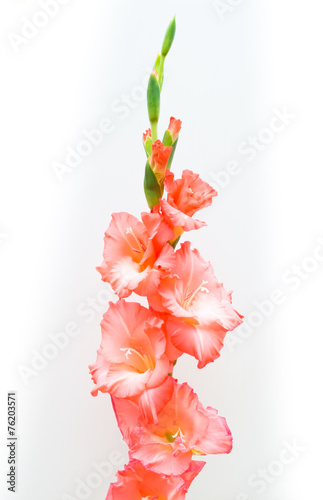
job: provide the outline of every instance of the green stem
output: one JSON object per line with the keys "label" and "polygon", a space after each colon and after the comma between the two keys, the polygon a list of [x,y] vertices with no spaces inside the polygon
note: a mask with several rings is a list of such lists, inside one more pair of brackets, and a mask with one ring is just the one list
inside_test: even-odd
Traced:
{"label": "green stem", "polygon": [[153,143],[157,140],[158,136],[157,127],[158,129],[158,122],[153,122],[151,123],[152,139],[152,143]]}
{"label": "green stem", "polygon": [[163,82],[164,65],[165,61],[165,56],[161,55],[159,67],[159,76],[160,86],[160,90],[162,90]]}

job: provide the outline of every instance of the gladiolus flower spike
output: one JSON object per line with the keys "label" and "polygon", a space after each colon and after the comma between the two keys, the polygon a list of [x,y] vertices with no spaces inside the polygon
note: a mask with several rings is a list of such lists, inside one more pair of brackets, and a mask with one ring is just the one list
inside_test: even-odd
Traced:
{"label": "gladiolus flower spike", "polygon": [[[106,500],[185,500],[189,487],[206,463],[195,459],[199,456],[230,453],[232,446],[232,436],[226,420],[213,408],[203,406],[190,386],[179,383],[173,376],[175,365],[183,353],[195,357],[199,370],[220,356],[225,336],[242,322],[242,317],[232,306],[232,292],[227,292],[216,277],[212,266],[186,241],[175,251],[175,247],[184,233],[204,227],[206,223],[194,217],[197,212],[210,205],[218,193],[196,173],[186,168],[176,180],[171,168],[182,124],[181,120],[171,117],[161,142],[158,138],[158,125],[160,113],[160,97],[164,76],[164,63],[175,38],[176,22],[174,17],[168,27],[148,83],[147,103],[150,126],[143,135],[143,143],[146,155],[144,190],[150,212],[142,212],[140,219],[126,212],[114,213],[104,236],[103,263],[97,268],[103,281],[109,283],[118,299],[110,305],[101,322],[102,337],[96,360],[90,367],[94,387],[91,394],[106,393],[110,394],[119,429],[129,448],[129,463],[117,475],[117,481],[111,484]],[[146,298],[149,308],[127,299],[133,294]]]}

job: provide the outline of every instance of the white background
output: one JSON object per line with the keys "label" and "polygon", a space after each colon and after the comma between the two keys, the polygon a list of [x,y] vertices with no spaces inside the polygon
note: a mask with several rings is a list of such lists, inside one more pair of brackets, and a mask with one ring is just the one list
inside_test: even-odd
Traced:
{"label": "white background", "polygon": [[[1,179],[0,187],[1,361],[0,425],[1,499],[38,500],[104,499],[117,467],[96,486],[79,493],[78,480],[93,483],[95,464],[108,460],[112,452],[119,451],[126,462],[126,446],[122,443],[107,394],[92,399],[88,364],[94,362],[100,339],[99,323],[108,289],[94,269],[101,261],[104,233],[113,211],[129,211],[137,215],[146,208],[142,185],[145,158],[140,135],[148,126],[143,83],[155,58],[170,18],[176,13],[178,29],[175,42],[166,64],[166,77],[162,97],[161,127],[166,129],[170,114],[184,121],[173,167],[178,176],[184,167],[198,172],[209,182],[234,159],[239,163],[239,174],[226,180],[212,206],[203,215],[209,226],[189,236],[227,288],[234,290],[234,306],[247,318],[257,309],[255,303],[266,300],[279,288],[286,300],[266,319],[263,315],[248,337],[224,348],[220,360],[198,372],[195,361],[183,356],[175,370],[180,381],[188,381],[205,405],[215,406],[226,417],[234,436],[234,451],[228,456],[208,456],[206,467],[193,484],[187,498],[191,500],[303,500],[321,493],[322,414],[321,410],[322,350],[322,264],[310,259],[323,236],[322,217],[322,88],[323,7],[321,1],[270,0],[222,0],[227,9],[220,16],[220,2],[209,0],[74,0],[66,1],[49,21],[37,14],[44,11],[36,0],[2,0],[0,9],[1,29],[1,91],[0,95]],[[6,391],[18,391],[18,493],[6,491]],[[113,128],[82,162],[59,180],[53,169],[54,162],[66,163],[67,147],[77,147],[84,138],[82,131],[96,129],[103,118],[110,119]],[[268,126],[277,109],[295,116],[250,161],[238,151],[239,145]],[[21,373],[51,342],[49,334],[57,334],[73,321],[79,334],[44,367],[22,379]],[[12,39],[20,34],[28,19],[47,24],[23,42]],[[250,483],[262,467],[270,472],[262,492]],[[286,464],[280,464],[286,447],[295,441],[301,450]],[[130,99],[121,113],[119,106],[127,94]],[[294,272],[301,272],[302,278],[290,281]]]}

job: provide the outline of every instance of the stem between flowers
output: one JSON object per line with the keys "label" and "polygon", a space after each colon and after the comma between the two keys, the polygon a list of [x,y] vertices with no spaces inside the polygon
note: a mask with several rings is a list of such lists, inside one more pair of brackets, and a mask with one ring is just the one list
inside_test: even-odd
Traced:
{"label": "stem between flowers", "polygon": [[152,143],[153,143],[157,140],[158,136],[158,130],[157,132],[158,127],[158,123],[156,122],[152,122],[151,125],[152,139]]}
{"label": "stem between flowers", "polygon": [[162,90],[164,75],[164,70],[165,56],[161,55],[159,67],[159,76],[160,86],[160,90]]}

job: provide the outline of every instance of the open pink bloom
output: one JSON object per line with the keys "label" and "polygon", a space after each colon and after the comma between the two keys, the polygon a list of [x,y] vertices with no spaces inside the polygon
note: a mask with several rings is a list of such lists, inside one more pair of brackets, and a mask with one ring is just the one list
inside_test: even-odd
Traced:
{"label": "open pink bloom", "polygon": [[134,397],[144,414],[146,405],[148,414],[155,413],[161,408],[152,409],[151,405],[162,405],[171,397],[172,389],[169,384],[168,375],[172,369],[172,365],[166,355],[166,341],[162,328],[163,321],[146,308],[137,303],[130,303],[120,300],[115,304],[110,302],[110,308],[104,315],[101,323],[102,333],[102,339],[96,362],[90,369],[95,386],[92,393],[95,397],[99,391],[108,393],[119,398],[129,398]]}
{"label": "open pink bloom", "polygon": [[206,225],[204,222],[193,219],[193,215],[199,210],[210,205],[213,197],[218,194],[210,185],[205,182],[196,174],[189,170],[183,170],[182,179],[174,180],[174,174],[167,170],[164,184],[168,193],[167,198],[160,201],[162,211],[174,226],[181,226],[186,231],[194,230]]}
{"label": "open pink bloom", "polygon": [[150,165],[154,173],[159,184],[162,185],[164,181],[167,168],[167,164],[173,148],[170,146],[164,146],[160,140],[156,140],[152,145],[152,151],[151,156],[149,160]]}
{"label": "open pink bloom", "polygon": [[102,280],[110,283],[115,293],[121,298],[127,298],[133,291],[140,295],[146,295],[149,287],[158,285],[160,278],[168,273],[175,263],[175,255],[174,250],[167,242],[172,239],[174,233],[171,227],[167,225],[162,214],[145,214],[144,220],[145,224],[126,212],[112,214],[112,220],[105,234],[104,241],[103,263],[98,269],[102,276]]}
{"label": "open pink bloom", "polygon": [[173,144],[177,139],[181,128],[182,124],[181,120],[171,117],[170,120],[169,124],[168,129],[172,137]]}
{"label": "open pink bloom", "polygon": [[194,455],[229,453],[232,448],[232,436],[225,419],[219,416],[217,410],[209,407],[204,408],[191,388],[186,384],[179,384],[172,378],[174,386],[172,398],[158,414],[158,422],[154,423],[148,422],[141,417],[138,406],[129,400],[113,398],[114,408],[120,429],[130,449],[129,453],[131,458],[139,460],[148,469],[163,474],[181,475],[189,468]]}
{"label": "open pink bloom", "polygon": [[161,280],[157,291],[149,295],[148,299],[151,307],[157,311],[168,313],[168,317],[166,327],[171,337],[172,342],[176,348],[195,357],[199,362],[197,367],[202,368],[208,363],[215,360],[220,354],[226,332],[235,329],[242,321],[241,316],[232,307],[231,293],[226,292],[222,284],[217,281],[210,263],[204,261],[197,250],[192,250],[189,242],[184,242],[176,253],[176,264],[172,271],[173,276]]}
{"label": "open pink bloom", "polygon": [[167,476],[149,471],[138,461],[132,460],[125,468],[125,470],[118,472],[117,477],[118,481],[111,484],[106,500],[184,500],[189,487],[192,482],[205,465],[205,462],[193,462],[189,470],[181,476]]}

